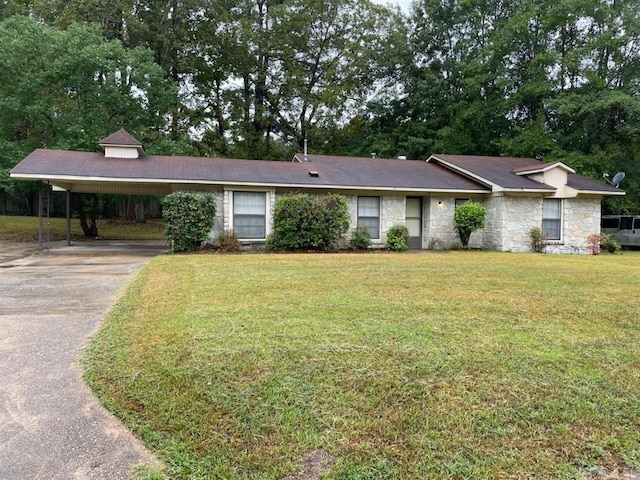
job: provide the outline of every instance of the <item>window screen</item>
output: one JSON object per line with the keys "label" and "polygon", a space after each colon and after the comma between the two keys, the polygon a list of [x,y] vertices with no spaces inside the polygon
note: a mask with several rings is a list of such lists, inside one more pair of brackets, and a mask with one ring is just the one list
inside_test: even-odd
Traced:
{"label": "window screen", "polygon": [[561,240],[561,199],[543,199],[542,231],[544,237],[548,240]]}
{"label": "window screen", "polygon": [[262,192],[234,192],[233,197],[233,227],[238,234],[239,238],[246,239],[262,239],[266,237],[266,220],[265,216],[266,208],[266,194]]}
{"label": "window screen", "polygon": [[363,225],[367,227],[369,234],[372,239],[376,239],[380,238],[380,197],[358,197],[358,218],[357,222],[359,226]]}

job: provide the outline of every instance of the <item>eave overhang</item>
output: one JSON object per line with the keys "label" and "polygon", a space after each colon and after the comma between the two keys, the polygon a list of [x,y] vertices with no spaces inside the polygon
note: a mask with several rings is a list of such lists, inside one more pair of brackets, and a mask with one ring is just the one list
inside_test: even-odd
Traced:
{"label": "eave overhang", "polygon": [[344,190],[367,191],[428,193],[471,194],[486,194],[491,192],[483,189],[419,188],[404,186],[367,186],[345,185],[266,182],[248,182],[224,180],[179,179],[163,178],[135,178],[78,176],[29,174],[20,174],[10,173],[11,179],[46,182],[61,189],[74,191],[73,185],[101,185],[105,187],[109,186],[126,185],[133,187],[136,185],[149,186],[153,185],[158,186],[195,185],[224,187],[228,186],[272,189],[279,188],[325,190]]}

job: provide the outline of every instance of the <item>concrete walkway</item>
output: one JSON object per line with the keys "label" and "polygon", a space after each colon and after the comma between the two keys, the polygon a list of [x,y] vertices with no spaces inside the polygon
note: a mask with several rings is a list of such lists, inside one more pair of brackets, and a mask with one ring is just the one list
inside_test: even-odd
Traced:
{"label": "concrete walkway", "polygon": [[0,479],[66,479],[129,479],[133,468],[141,463],[158,467],[158,462],[119,422],[102,407],[83,381],[77,358],[90,336],[97,331],[106,312],[117,298],[123,287],[150,258],[167,251],[162,242],[99,242],[84,242],[72,247],[55,246],[49,252],[0,263]]}

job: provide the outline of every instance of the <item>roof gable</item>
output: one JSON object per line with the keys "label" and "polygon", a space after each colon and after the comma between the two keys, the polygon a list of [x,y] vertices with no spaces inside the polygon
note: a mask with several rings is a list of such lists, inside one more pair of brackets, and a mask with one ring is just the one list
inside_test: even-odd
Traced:
{"label": "roof gable", "polygon": [[576,173],[576,171],[572,168],[562,162],[544,163],[540,161],[536,161],[538,162],[534,165],[526,167],[519,167],[514,169],[513,172],[517,175],[530,175],[534,174],[543,173],[556,168],[563,170],[569,173]]}
{"label": "roof gable", "polygon": [[533,159],[527,159],[508,157],[474,156],[470,155],[456,155],[434,154],[426,161],[438,163],[462,174],[470,177],[490,187],[494,192],[507,191],[550,193],[555,192],[555,188],[530,179],[525,176],[514,175],[513,169],[520,167],[530,168],[537,161]]}
{"label": "roof gable", "polygon": [[434,154],[426,161],[435,162],[491,187],[493,192],[538,192],[544,194],[563,194],[563,189],[556,185],[549,185],[539,180],[553,177],[548,174],[555,171],[562,174],[567,179],[561,183],[574,189],[578,193],[587,193],[613,195],[624,195],[625,192],[598,181],[576,174],[575,170],[562,162],[545,163],[539,160],[530,158],[483,156]]}

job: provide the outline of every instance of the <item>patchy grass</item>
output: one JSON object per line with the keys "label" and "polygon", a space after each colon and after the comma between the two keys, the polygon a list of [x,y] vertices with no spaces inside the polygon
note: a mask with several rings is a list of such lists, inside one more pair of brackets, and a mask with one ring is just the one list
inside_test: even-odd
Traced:
{"label": "patchy grass", "polygon": [[607,470],[640,468],[640,255],[562,256],[476,252],[422,254],[206,255],[159,257],[151,262],[128,289],[86,355],[87,379],[106,404],[166,462],[168,479],[278,479],[295,471],[302,455],[321,447],[336,459],[326,479],[486,478],[578,479]]}
{"label": "patchy grass", "polygon": [[[162,219],[153,219],[144,224],[139,224],[125,219],[107,220],[98,220],[98,231],[101,238],[113,240],[142,240],[163,239],[164,224]],[[21,242],[32,242],[38,240],[38,217],[14,216],[0,216],[0,241]],[[66,239],[66,218],[51,218],[43,221],[49,222],[50,238],[53,241]],[[71,219],[71,232],[73,240],[81,240],[85,238],[78,219]]]}

